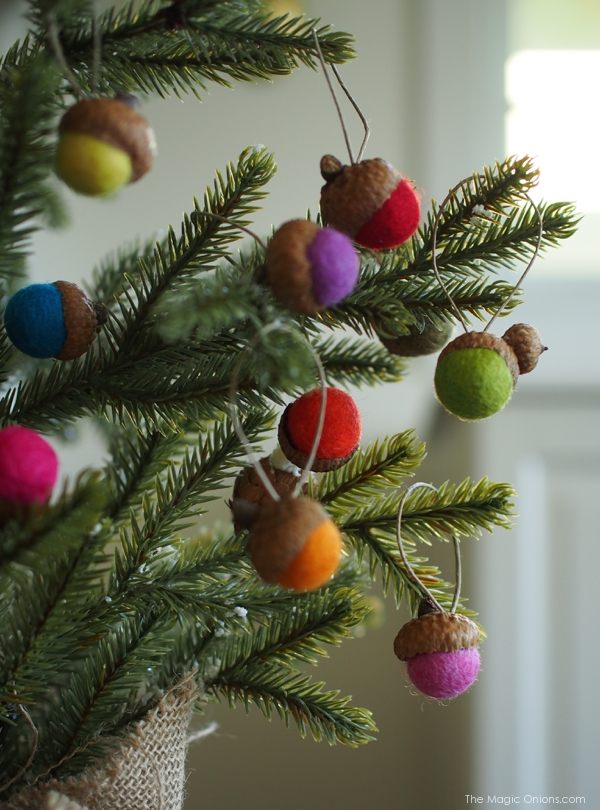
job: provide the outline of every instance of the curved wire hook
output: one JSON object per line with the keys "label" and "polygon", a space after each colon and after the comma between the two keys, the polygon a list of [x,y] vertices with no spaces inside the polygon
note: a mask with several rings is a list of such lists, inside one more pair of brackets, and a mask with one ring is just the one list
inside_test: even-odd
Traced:
{"label": "curved wire hook", "polygon": [[[410,493],[417,488],[424,487],[433,490],[437,495],[438,490],[433,485],[421,482],[418,482],[407,488],[402,498],[399,506],[397,522],[397,542],[401,558],[406,569],[411,579],[416,583],[426,596],[440,612],[446,612],[431,592],[417,576],[407,558],[403,547],[401,535],[401,526],[403,509],[406,501]],[[454,550],[456,574],[456,579],[452,603],[450,611],[451,614],[455,613],[459,601],[462,582],[462,569],[458,537],[452,535]]]}
{"label": "curved wire hook", "polygon": [[[459,189],[463,189],[463,184],[468,181],[462,180],[450,190],[439,207],[434,222],[432,234],[432,268],[437,281],[448,299],[465,332],[470,332],[463,316],[440,275],[436,257],[438,227],[444,210],[449,201],[455,196]],[[533,201],[529,194],[523,192],[520,196],[528,201],[536,213],[539,223],[538,238],[534,252],[527,266],[511,292],[483,329],[484,333],[488,330],[496,318],[501,314],[517,292],[529,272],[539,253],[543,236],[543,217],[537,205]]]}
{"label": "curved wire hook", "polygon": [[298,330],[290,325],[276,320],[260,329],[239,356],[234,368],[229,386],[230,414],[233,426],[236,433],[246,451],[255,470],[270,496],[276,501],[281,500],[263,468],[257,455],[253,450],[248,438],[243,429],[238,414],[238,387],[240,371],[246,357],[263,337],[273,331],[279,330],[298,335],[304,339],[317,367],[321,388],[321,401],[316,433],[306,465],[293,492],[292,497],[298,496],[307,480],[313,464],[321,438],[325,419],[327,396],[325,373],[322,363],[315,349]]}
{"label": "curved wire hook", "polygon": [[538,207],[533,201],[529,194],[522,195],[527,199],[534,210],[538,218],[539,226],[538,238],[534,252],[527,266],[511,292],[500,307],[492,317],[485,327],[483,331],[487,331],[496,318],[497,318],[510,302],[522,284],[539,254],[543,235],[544,226],[542,213]]}
{"label": "curved wire hook", "polygon": [[437,489],[433,485],[420,482],[414,484],[407,488],[403,495],[398,509],[397,526],[396,530],[398,547],[402,561],[410,577],[419,588],[431,601],[440,612],[444,612],[443,608],[427,587],[418,577],[414,571],[407,558],[402,544],[401,531],[402,515],[404,506],[409,494],[417,488],[424,487],[432,490],[437,493]]}

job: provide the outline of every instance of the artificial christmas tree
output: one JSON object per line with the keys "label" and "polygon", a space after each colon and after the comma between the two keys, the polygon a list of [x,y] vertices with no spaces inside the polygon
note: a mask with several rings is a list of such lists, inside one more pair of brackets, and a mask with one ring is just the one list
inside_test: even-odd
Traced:
{"label": "artificial christmas tree", "polygon": [[[260,244],[238,255],[230,248],[265,194],[276,165],[267,150],[250,148],[222,175],[176,231],[151,247],[127,251],[101,265],[88,287],[90,299],[107,307],[107,323],[87,352],[76,360],[31,362],[18,353],[1,329],[2,426],[15,424],[52,434],[84,416],[107,423],[112,459],[101,473],[89,473],[48,505],[4,521],[0,534],[1,654],[0,798],[10,807],[51,807],[65,796],[86,807],[180,807],[186,726],[192,709],[220,697],[273,710],[319,739],[355,745],[371,740],[375,727],[369,715],[295,670],[294,661],[313,661],[318,645],[338,642],[363,618],[365,581],[376,575],[416,612],[422,594],[403,564],[396,545],[395,526],[404,484],[418,467],[425,450],[409,432],[358,450],[344,466],[309,482],[308,492],[341,530],[347,557],[335,577],[317,591],[302,593],[263,583],[250,564],[246,532],[216,530],[191,540],[181,532],[194,521],[225,480],[239,473],[248,452],[235,431],[230,412],[230,387],[241,353],[254,341],[236,385],[240,419],[252,446],[277,429],[275,407],[315,386],[314,363],[302,339],[276,329],[255,340],[260,328],[277,320],[293,325],[319,354],[329,385],[399,382],[407,366],[376,338],[392,340],[433,324],[443,330],[454,313],[432,270],[433,211],[417,234],[399,248],[376,254],[360,248],[361,276],[350,296],[313,315],[289,311],[272,292]],[[153,2],[95,19],[86,0],[41,0],[30,3],[31,36],[6,54],[0,74],[0,269],[7,294],[21,283],[26,248],[42,214],[54,215],[59,206],[46,181],[55,159],[58,120],[77,94],[198,92],[204,81],[257,79],[289,72],[299,62],[315,66],[314,20],[273,19],[257,0]],[[522,197],[538,177],[529,159],[511,159],[466,179],[440,219],[437,235],[439,271],[465,319],[495,313],[511,287],[488,276],[495,268],[532,254],[540,223]],[[450,585],[414,548],[415,541],[469,534],[509,523],[511,487],[482,480],[411,493],[404,505],[403,536],[415,572],[446,611],[452,602]],[[572,234],[575,217],[569,205],[541,205],[544,247]],[[350,37],[320,27],[317,36],[326,61],[340,64],[352,56]]]}

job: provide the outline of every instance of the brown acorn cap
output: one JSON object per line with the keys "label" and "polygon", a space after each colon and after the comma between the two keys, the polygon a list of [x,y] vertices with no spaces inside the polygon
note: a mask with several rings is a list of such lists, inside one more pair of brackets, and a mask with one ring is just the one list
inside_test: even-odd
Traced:
{"label": "brown acorn cap", "polygon": [[379,335],[380,340],[390,353],[405,357],[413,357],[426,355],[434,353],[443,348],[451,337],[455,325],[450,322],[445,322],[440,329],[432,321],[427,321],[422,332],[414,323],[409,326],[409,334],[392,338]]}
{"label": "brown acorn cap", "polygon": [[533,370],[536,366],[540,355],[548,348],[542,344],[539,332],[532,326],[528,324],[520,323],[512,326],[506,331],[502,338],[512,349],[517,357],[520,373],[525,374]]}
{"label": "brown acorn cap", "polygon": [[277,230],[268,245],[266,256],[267,277],[277,299],[291,310],[303,314],[313,314],[325,307],[313,296],[311,266],[307,251],[320,228],[315,223],[307,220],[296,219],[285,223]]}
{"label": "brown acorn cap", "polygon": [[[292,443],[288,433],[287,423],[290,409],[294,403],[290,403],[284,411],[281,417],[278,428],[278,440],[284,454],[293,464],[302,469],[306,469],[306,465],[309,459],[309,454],[298,450]],[[347,463],[358,450],[359,442],[350,453],[343,457],[333,458],[320,458],[316,456],[310,469],[315,472],[327,472],[337,469]]]}
{"label": "brown acorn cap", "polygon": [[71,360],[84,354],[95,339],[101,325],[106,322],[106,312],[102,305],[95,305],[78,286],[70,282],[58,281],[53,284],[59,291],[61,295],[64,319],[67,337],[61,351],[55,356],[61,360]]}
{"label": "brown acorn cap", "polygon": [[[233,501],[242,500],[260,507],[272,501],[272,497],[266,489],[258,474],[253,466],[245,467],[236,479],[233,490]],[[273,467],[270,457],[265,457],[260,460],[261,466],[278,494],[284,497],[292,494],[299,480],[299,476],[287,471]],[[234,519],[234,527],[237,532],[241,529],[243,525]],[[307,483],[303,487],[303,494],[307,491]]]}
{"label": "brown acorn cap", "polygon": [[508,367],[513,379],[513,384],[515,387],[519,376],[519,365],[516,355],[510,346],[501,338],[486,332],[468,332],[460,335],[448,344],[439,355],[438,362],[449,353],[457,349],[472,348],[485,348],[494,350],[503,358]]}
{"label": "brown acorn cap", "polygon": [[59,133],[69,132],[89,135],[127,153],[132,162],[132,176],[130,182],[134,182],[141,178],[151,167],[156,151],[156,143],[154,133],[147,120],[123,100],[116,98],[90,98],[79,101],[64,114],[59,125]]}
{"label": "brown acorn cap", "polygon": [[480,634],[478,627],[473,621],[462,615],[437,611],[423,615],[410,621],[401,628],[394,641],[394,651],[397,657],[403,661],[420,654],[438,652],[449,652],[478,646]]}
{"label": "brown acorn cap", "polygon": [[257,572],[266,582],[273,583],[278,582],[303,547],[310,534],[328,517],[324,510],[318,502],[304,497],[294,498],[285,495],[280,501],[271,501],[264,504],[260,509],[256,520],[251,529],[247,548],[253,565]]}
{"label": "brown acorn cap", "polygon": [[[345,166],[337,173],[333,173],[333,177],[321,189],[321,213],[325,223],[353,238],[383,205],[402,180],[400,173],[392,166],[381,158],[362,160],[360,163]],[[327,161],[332,167],[337,159],[326,155],[321,162]]]}

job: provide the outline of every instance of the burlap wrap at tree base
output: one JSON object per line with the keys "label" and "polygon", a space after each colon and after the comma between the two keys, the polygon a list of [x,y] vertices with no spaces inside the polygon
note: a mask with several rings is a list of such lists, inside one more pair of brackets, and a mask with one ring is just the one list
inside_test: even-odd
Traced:
{"label": "burlap wrap at tree base", "polygon": [[27,789],[12,797],[10,801],[2,806],[6,810],[97,810],[181,810],[184,796],[184,771],[187,743],[187,732],[197,695],[197,688],[193,678],[188,678],[172,691],[137,725],[116,753],[96,766],[89,767],[78,776],[62,781],[55,780]]}

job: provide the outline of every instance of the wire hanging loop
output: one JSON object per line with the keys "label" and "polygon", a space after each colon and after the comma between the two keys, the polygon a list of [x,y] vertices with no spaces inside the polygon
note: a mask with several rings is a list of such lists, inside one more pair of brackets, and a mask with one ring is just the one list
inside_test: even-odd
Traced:
{"label": "wire hanging loop", "polygon": [[297,329],[288,324],[276,320],[260,329],[241,353],[234,367],[229,388],[229,410],[234,429],[254,468],[269,495],[277,502],[281,499],[264,470],[257,455],[253,450],[250,442],[243,429],[238,412],[239,407],[238,392],[240,372],[247,357],[267,334],[274,331],[283,331],[300,337],[304,340],[314,360],[318,372],[321,390],[321,400],[317,428],[309,456],[305,467],[291,497],[298,497],[310,474],[311,468],[315,458],[321,438],[325,421],[327,394],[325,372],[321,361],[315,349]]}
{"label": "wire hanging loop", "polygon": [[328,73],[326,65],[320,45],[316,29],[312,29],[312,33],[319,61],[324,75],[335,105],[341,125],[351,164],[355,164],[348,132],[345,123],[341,109]]}
{"label": "wire hanging loop", "polygon": [[46,19],[46,33],[51,49],[64,77],[71,86],[75,94],[82,100],[86,99],[88,95],[80,82],[69,66],[64,53],[60,39],[58,27],[53,13],[49,12]]}
{"label": "wire hanging loop", "polygon": [[402,541],[401,532],[403,509],[409,494],[416,489],[421,487],[430,489],[437,494],[437,488],[430,484],[420,482],[414,484],[407,488],[403,495],[399,505],[396,530],[398,547],[402,561],[410,578],[433,604],[440,612],[445,612],[441,605],[425,585],[419,578],[414,571],[406,556]]}
{"label": "wire hanging loop", "polygon": [[[444,282],[439,271],[436,252],[437,248],[437,237],[438,229],[445,207],[456,195],[458,191],[463,189],[464,180],[462,180],[450,190],[439,207],[434,222],[432,237],[432,268],[437,281],[451,304],[453,310],[466,333],[470,332],[466,321]],[[521,286],[539,254],[543,235],[543,220],[542,213],[529,195],[525,193],[520,196],[528,201],[536,213],[539,224],[537,243],[533,254],[524,271],[513,289],[502,304],[484,327],[483,331],[487,332],[495,320],[505,309]]]}
{"label": "wire hanging loop", "polygon": [[544,228],[543,216],[539,208],[534,202],[528,193],[522,195],[529,203],[535,212],[538,219],[539,228],[538,231],[538,236],[534,252],[530,260],[521,276],[511,292],[496,312],[491,318],[483,330],[486,333],[496,318],[503,312],[522,285],[525,279],[538,256],[540,251]]}
{"label": "wire hanging loop", "polygon": [[462,583],[462,567],[460,551],[459,541],[456,535],[452,535],[452,539],[454,548],[455,564],[456,578],[452,604],[451,606],[450,613],[454,615],[459,602]]}

